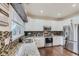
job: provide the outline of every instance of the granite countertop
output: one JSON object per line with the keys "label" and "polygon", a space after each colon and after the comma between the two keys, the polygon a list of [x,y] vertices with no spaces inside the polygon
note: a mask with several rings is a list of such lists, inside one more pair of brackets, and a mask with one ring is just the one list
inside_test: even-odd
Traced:
{"label": "granite countertop", "polygon": [[19,50],[16,55],[17,56],[40,56],[40,54],[37,47],[34,42],[32,43],[23,43],[19,49]]}
{"label": "granite countertop", "polygon": [[2,50],[0,50],[1,53],[0,54],[0,56],[15,56],[16,52],[19,47],[19,45],[20,47],[22,43],[18,43],[17,45],[11,45],[11,47],[7,46],[5,47],[7,48],[3,48]]}
{"label": "granite countertop", "polygon": [[[40,38],[46,38],[43,36],[34,36],[32,37],[28,37],[25,39],[29,39]],[[63,36],[54,35],[53,37],[62,37],[63,39]]]}

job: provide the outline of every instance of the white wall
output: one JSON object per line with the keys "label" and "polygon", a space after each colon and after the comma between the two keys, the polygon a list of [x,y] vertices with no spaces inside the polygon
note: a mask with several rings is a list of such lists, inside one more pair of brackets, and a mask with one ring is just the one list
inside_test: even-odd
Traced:
{"label": "white wall", "polygon": [[69,24],[65,21],[58,21],[50,20],[38,19],[33,19],[29,17],[28,18],[28,23],[25,23],[25,31],[43,31],[43,26],[51,26],[53,32],[54,31],[63,31],[63,26]]}

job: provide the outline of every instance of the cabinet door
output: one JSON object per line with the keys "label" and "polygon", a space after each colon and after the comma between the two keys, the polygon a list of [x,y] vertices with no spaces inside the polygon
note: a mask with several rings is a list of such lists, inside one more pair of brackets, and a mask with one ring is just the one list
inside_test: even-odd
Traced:
{"label": "cabinet door", "polygon": [[57,36],[55,37],[53,37],[53,45],[61,45],[63,43],[61,41],[64,39]]}
{"label": "cabinet door", "polygon": [[40,47],[44,47],[44,38],[37,38],[36,37],[35,42],[38,48]]}
{"label": "cabinet door", "polygon": [[73,52],[78,53],[78,42],[74,42],[74,45]]}

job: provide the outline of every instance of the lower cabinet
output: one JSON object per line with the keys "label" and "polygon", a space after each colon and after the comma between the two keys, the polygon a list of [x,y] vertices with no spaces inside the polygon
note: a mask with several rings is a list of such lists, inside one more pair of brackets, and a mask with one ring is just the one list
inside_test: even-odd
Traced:
{"label": "lower cabinet", "polygon": [[45,38],[41,37],[37,38],[35,38],[35,42],[38,48],[43,47],[44,47],[45,43]]}
{"label": "lower cabinet", "polygon": [[78,42],[74,42],[74,46],[73,51],[74,52],[78,54],[79,54],[78,51]]}
{"label": "lower cabinet", "polygon": [[[34,40],[38,48],[46,46],[45,45],[45,38],[43,37],[36,37]],[[56,36],[54,37],[53,38],[53,46],[58,45],[63,45],[63,37],[61,36]]]}
{"label": "lower cabinet", "polygon": [[58,45],[63,45],[63,36],[54,36],[53,39],[53,46]]}

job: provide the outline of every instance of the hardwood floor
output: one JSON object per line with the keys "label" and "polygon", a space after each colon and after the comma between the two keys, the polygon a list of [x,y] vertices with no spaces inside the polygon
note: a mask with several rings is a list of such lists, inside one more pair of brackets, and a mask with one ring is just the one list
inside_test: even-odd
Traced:
{"label": "hardwood floor", "polygon": [[39,53],[40,51],[41,56],[77,56],[77,55],[65,49],[64,50],[62,46],[57,46],[59,47],[51,47],[43,48],[39,48]]}

